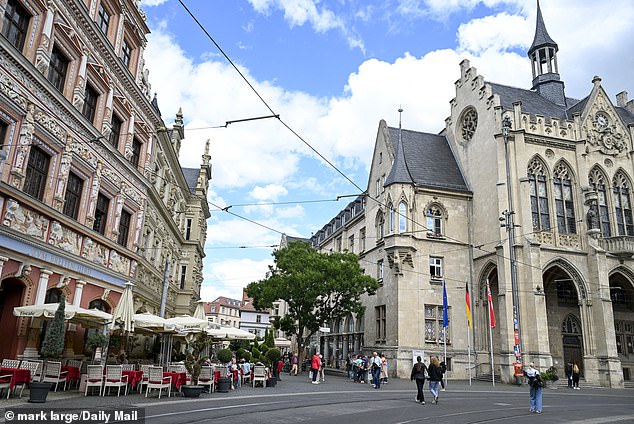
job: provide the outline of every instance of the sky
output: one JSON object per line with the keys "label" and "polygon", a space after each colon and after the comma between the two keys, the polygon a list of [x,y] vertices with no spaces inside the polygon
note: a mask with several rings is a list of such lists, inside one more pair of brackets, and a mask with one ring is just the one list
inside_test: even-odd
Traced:
{"label": "sky", "polygon": [[[186,128],[180,156],[182,167],[200,167],[205,141],[210,140],[212,178],[208,195],[212,217],[208,220],[201,298],[209,302],[219,296],[241,299],[244,286],[264,278],[282,234],[309,238],[355,198],[368,184],[368,172],[380,119],[389,125],[417,131],[437,133],[443,129],[462,59],[469,59],[486,81],[530,89],[532,76],[526,52],[534,39],[537,0],[141,0],[150,30],[144,56],[152,92],[156,92],[163,119],[169,127],[181,108]],[[624,90],[634,94],[634,1],[541,0],[541,8],[547,30],[558,45],[558,68],[568,97],[582,99],[590,93],[594,75],[602,77],[602,85],[614,103],[616,94]],[[275,115],[280,118],[251,119]]]}

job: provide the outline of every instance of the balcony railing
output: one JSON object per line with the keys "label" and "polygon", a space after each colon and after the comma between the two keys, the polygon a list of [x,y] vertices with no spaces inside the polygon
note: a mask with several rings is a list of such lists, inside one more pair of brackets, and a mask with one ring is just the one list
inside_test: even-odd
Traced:
{"label": "balcony railing", "polygon": [[620,257],[624,258],[628,258],[634,256],[634,236],[616,236],[612,237],[605,237],[599,238],[599,245],[610,254]]}

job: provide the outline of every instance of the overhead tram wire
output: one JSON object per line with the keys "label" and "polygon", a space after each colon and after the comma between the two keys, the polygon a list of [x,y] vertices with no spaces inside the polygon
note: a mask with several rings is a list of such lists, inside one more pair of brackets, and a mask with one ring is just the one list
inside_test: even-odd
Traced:
{"label": "overhead tram wire", "polygon": [[[317,150],[283,120],[274,111],[251,83],[214,39],[190,10],[184,3],[183,0],[178,1],[208,38],[256,95],[271,113],[272,117],[276,117],[285,128],[286,128],[332,168],[366,196],[378,203],[378,204],[387,208],[387,205],[364,190]],[[446,236],[446,238],[455,242],[463,244],[465,249],[474,247],[467,242]],[[429,231],[429,228],[410,217],[404,216],[410,222],[415,223]],[[264,225],[238,215],[234,214],[235,216],[266,228],[270,228]],[[212,205],[229,213],[228,209],[220,208],[216,205]],[[394,210],[397,215],[402,216],[398,210]],[[487,252],[499,256],[496,252]],[[271,230],[281,234],[281,232],[271,229]],[[479,245],[481,250],[486,251],[480,247],[483,245]],[[518,264],[523,262],[516,261]],[[523,265],[532,266],[527,264]]]}

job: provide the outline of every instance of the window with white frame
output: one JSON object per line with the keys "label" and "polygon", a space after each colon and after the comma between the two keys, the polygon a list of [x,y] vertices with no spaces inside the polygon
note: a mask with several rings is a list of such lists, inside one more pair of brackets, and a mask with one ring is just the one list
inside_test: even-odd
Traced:
{"label": "window with white frame", "polygon": [[[443,305],[425,305],[425,332],[424,337],[426,343],[444,344],[443,335],[446,339],[446,343],[450,345],[450,327],[444,328],[443,325]],[[451,308],[448,306],[447,314],[450,316]]]}
{"label": "window with white frame", "polygon": [[436,205],[432,205],[427,209],[426,214],[426,221],[427,235],[431,237],[439,237],[443,235],[443,213],[441,209]]}
{"label": "window with white frame", "polygon": [[366,229],[364,228],[363,227],[360,231],[360,238],[359,247],[361,252],[365,251],[366,243]]}
{"label": "window with white frame", "polygon": [[442,264],[442,258],[438,257],[430,257],[429,261],[430,269],[430,274],[432,279],[441,279],[443,275]]}
{"label": "window with white frame", "polygon": [[400,202],[399,207],[399,232],[406,232],[407,230],[407,204],[404,202]]}
{"label": "window with white frame", "polygon": [[384,271],[384,263],[383,259],[381,259],[377,261],[377,279],[380,283],[381,282],[383,281]]}

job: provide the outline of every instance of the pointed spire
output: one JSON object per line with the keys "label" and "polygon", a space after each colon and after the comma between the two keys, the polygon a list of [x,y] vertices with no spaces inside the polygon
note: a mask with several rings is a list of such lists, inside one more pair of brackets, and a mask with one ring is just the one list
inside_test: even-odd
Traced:
{"label": "pointed spire", "polygon": [[558,51],[558,46],[556,42],[550,37],[547,31],[544,21],[541,10],[539,0],[537,0],[537,12],[536,27],[534,39],[532,44],[528,52],[529,57],[536,49],[548,46],[549,47],[554,47],[555,51]]}

